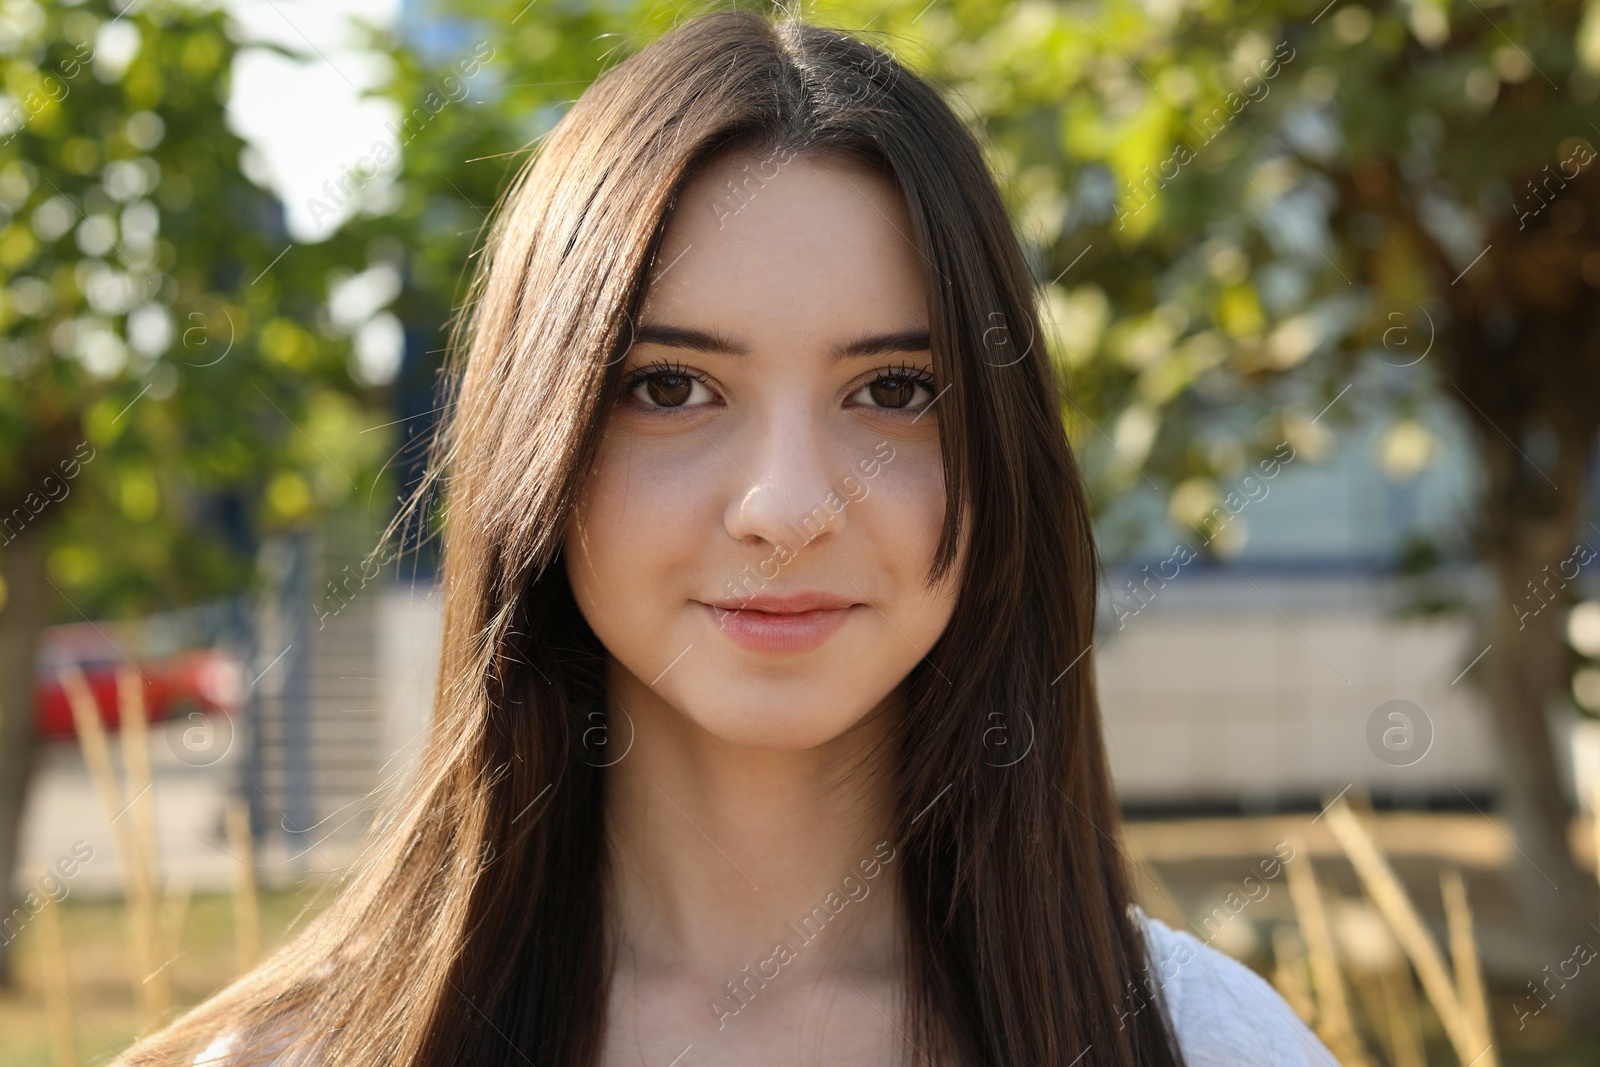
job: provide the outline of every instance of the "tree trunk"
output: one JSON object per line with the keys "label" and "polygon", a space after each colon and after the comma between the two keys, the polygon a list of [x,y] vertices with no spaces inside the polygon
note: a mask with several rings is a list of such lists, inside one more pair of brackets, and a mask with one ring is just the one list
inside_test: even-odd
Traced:
{"label": "tree trunk", "polygon": [[[1595,923],[1600,923],[1600,883],[1574,862],[1567,832],[1575,813],[1561,786],[1560,756],[1550,733],[1548,711],[1566,695],[1572,660],[1563,636],[1572,580],[1591,547],[1600,552],[1600,537],[1584,537],[1580,528],[1588,434],[1562,435],[1559,459],[1546,473],[1561,486],[1556,491],[1509,442],[1496,435],[1480,438],[1488,483],[1480,531],[1485,560],[1494,572],[1499,600],[1490,618],[1482,684],[1491,706],[1500,765],[1499,807],[1513,828],[1517,848],[1508,872],[1526,917],[1542,937],[1541,951],[1554,971],[1580,943],[1597,944]],[[1574,981],[1554,991],[1550,1007],[1576,1027],[1600,1031],[1600,980]],[[1588,566],[1600,570],[1600,559]]]}
{"label": "tree trunk", "polygon": [[[22,824],[37,749],[33,702],[34,660],[39,636],[49,616],[48,586],[44,571],[46,531],[29,527],[0,551],[0,575],[5,582],[6,600],[0,607],[0,917],[9,916],[19,903],[15,890]],[[13,941],[0,944],[0,988],[12,988],[15,978],[12,955]]]}

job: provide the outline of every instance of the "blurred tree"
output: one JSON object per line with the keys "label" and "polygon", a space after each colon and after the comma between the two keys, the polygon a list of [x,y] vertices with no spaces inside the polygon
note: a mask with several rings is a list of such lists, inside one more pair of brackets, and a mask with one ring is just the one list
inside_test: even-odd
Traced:
{"label": "blurred tree", "polygon": [[[241,173],[242,142],[224,122],[234,42],[222,13],[166,0],[146,0],[119,11],[104,0],[46,3],[6,0],[0,6],[0,476],[0,916],[11,916],[19,824],[34,760],[33,661],[39,631],[49,623],[137,613],[240,590],[253,581],[253,549],[260,535],[309,523],[327,508],[364,497],[382,460],[388,436],[359,432],[376,420],[348,366],[349,340],[329,322],[326,294],[330,271],[364,261],[352,237],[291,248],[276,200]],[[0,985],[11,981],[9,944],[0,944]]]}

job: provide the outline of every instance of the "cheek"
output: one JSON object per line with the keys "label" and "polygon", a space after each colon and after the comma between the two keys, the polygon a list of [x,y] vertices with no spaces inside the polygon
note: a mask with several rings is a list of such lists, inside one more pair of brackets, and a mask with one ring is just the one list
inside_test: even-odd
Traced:
{"label": "cheek", "polygon": [[940,534],[945,512],[945,491],[940,453],[936,442],[916,442],[897,445],[893,458],[882,467],[874,488],[886,518],[894,523],[897,541],[905,548],[917,547],[919,558],[905,563],[923,563],[929,558]]}
{"label": "cheek", "polygon": [[883,610],[917,647],[925,651],[943,630],[953,607],[960,561],[937,588],[927,589],[924,583],[942,530],[946,509],[941,460],[937,442],[897,443],[895,455],[869,484],[869,494],[860,507],[862,534],[857,544],[871,553],[871,566],[882,574],[888,587]]}
{"label": "cheek", "polygon": [[694,535],[710,496],[696,480],[702,477],[697,463],[639,446],[625,438],[608,438],[574,512],[574,521],[565,543],[568,574],[576,600],[591,626],[607,645],[624,644],[626,630],[646,630],[651,623],[651,611],[663,604],[662,591],[676,588],[671,582],[704,539]]}

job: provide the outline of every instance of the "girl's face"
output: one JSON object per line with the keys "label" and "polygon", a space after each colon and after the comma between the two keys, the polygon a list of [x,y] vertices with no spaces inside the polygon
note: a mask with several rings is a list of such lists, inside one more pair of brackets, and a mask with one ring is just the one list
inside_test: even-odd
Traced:
{"label": "girl's face", "polygon": [[566,543],[568,572],[579,608],[613,658],[611,699],[626,708],[659,701],[725,742],[774,749],[803,749],[829,742],[884,703],[943,632],[952,611],[962,559],[935,590],[924,584],[944,518],[944,489],[923,271],[906,206],[892,181],[853,162],[782,156],[716,158],[688,184],[678,202],[622,367],[623,383]]}

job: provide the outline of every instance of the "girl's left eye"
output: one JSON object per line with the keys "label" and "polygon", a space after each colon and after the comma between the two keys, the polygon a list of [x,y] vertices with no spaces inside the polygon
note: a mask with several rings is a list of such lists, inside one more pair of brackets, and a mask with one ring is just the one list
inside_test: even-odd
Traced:
{"label": "girl's left eye", "polygon": [[921,370],[903,367],[882,371],[872,380],[852,395],[851,400],[862,405],[896,411],[918,411],[931,404],[934,394],[935,382],[932,376]]}

